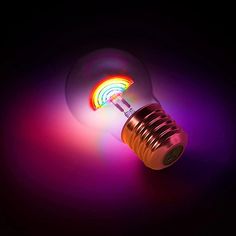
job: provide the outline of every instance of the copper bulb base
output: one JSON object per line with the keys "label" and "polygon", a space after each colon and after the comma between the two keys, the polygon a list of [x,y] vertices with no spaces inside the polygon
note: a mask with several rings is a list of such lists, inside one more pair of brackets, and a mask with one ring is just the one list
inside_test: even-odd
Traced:
{"label": "copper bulb base", "polygon": [[141,108],[134,113],[127,121],[124,126],[122,130],[121,135],[123,142],[127,144],[137,155],[144,163],[148,167],[155,170],[159,170],[168,167],[177,161],[183,153],[187,143],[187,135],[176,123],[170,116],[165,113],[160,104],[156,103],[154,104],[150,104]]}

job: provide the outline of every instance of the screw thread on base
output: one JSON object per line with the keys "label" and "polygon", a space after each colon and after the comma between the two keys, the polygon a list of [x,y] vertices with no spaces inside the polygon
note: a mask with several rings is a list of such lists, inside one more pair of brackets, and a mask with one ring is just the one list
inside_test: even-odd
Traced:
{"label": "screw thread on base", "polygon": [[139,157],[143,161],[145,165],[153,169],[162,169],[167,167],[171,165],[176,161],[177,161],[182,154],[187,143],[187,137],[186,133],[182,130],[170,116],[165,113],[160,104],[151,104],[143,107],[134,113],[127,121],[124,126],[121,134],[123,142],[129,145],[129,146]]}

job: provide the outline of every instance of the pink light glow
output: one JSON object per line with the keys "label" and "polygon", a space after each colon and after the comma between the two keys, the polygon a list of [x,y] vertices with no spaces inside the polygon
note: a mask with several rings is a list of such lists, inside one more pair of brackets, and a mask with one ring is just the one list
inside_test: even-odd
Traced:
{"label": "pink light glow", "polygon": [[[208,142],[208,146],[201,145],[206,142],[202,137],[199,127],[219,133],[221,128],[217,119],[222,119],[217,114],[222,111],[215,109],[215,101],[208,100],[207,106],[201,110],[204,114],[204,121],[195,115],[202,102],[199,98],[199,94],[209,97],[208,93],[202,92],[202,88],[198,90],[184,89],[182,93],[178,96],[174,93],[170,83],[158,86],[159,97],[164,107],[176,114],[171,114],[185,125],[187,131],[191,135],[189,149],[175,167],[162,172],[153,172],[144,167],[142,163],[128,147],[103,131],[96,131],[80,124],[72,115],[66,104],[64,90],[64,81],[66,73],[56,77],[55,82],[52,87],[47,85],[47,89],[38,86],[37,91],[31,92],[27,89],[18,97],[13,99],[12,103],[5,115],[7,119],[5,128],[6,138],[5,150],[8,156],[7,163],[9,170],[8,175],[17,187],[22,189],[22,194],[29,194],[29,199],[32,193],[51,202],[58,202],[62,205],[68,205],[74,208],[88,207],[90,209],[101,209],[108,212],[113,209],[128,206],[152,208],[152,203],[159,207],[177,202],[179,207],[186,204],[186,199],[193,201],[198,198],[214,175],[214,170],[219,170],[222,166],[223,161],[227,163],[223,155],[218,157],[220,165],[218,165],[214,155],[202,155],[216,150],[218,154],[226,151],[222,145],[217,145],[217,149],[212,149],[215,145],[215,141]],[[209,169],[201,174],[202,178],[196,177],[193,172],[199,173],[199,169],[207,167],[206,163],[210,163]],[[212,113],[216,115],[215,123],[208,124],[203,122],[210,120]],[[162,216],[168,212],[161,211]],[[190,101],[192,106],[187,106]],[[61,82],[57,83],[61,77]],[[161,93],[159,91],[167,91]],[[210,159],[214,156],[214,160]]]}

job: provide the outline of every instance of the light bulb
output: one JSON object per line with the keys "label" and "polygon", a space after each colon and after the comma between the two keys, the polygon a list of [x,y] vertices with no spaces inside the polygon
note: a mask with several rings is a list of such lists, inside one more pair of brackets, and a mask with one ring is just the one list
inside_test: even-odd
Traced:
{"label": "light bulb", "polygon": [[116,137],[120,139],[131,148],[144,163],[147,167],[158,170],[168,167],[178,160],[185,148],[187,141],[187,135],[176,123],[170,116],[165,113],[160,104],[153,94],[149,75],[142,62],[132,55],[127,52],[116,49],[101,49],[90,53],[79,59],[68,76],[66,83],[66,99],[69,107],[73,115],[82,123],[94,128],[99,128],[110,132]]}

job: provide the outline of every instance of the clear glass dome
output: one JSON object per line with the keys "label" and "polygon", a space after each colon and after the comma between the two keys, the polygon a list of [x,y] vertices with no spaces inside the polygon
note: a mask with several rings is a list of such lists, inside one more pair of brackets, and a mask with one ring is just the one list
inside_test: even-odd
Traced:
{"label": "clear glass dome", "polygon": [[109,49],[100,49],[86,55],[78,60],[69,74],[66,83],[66,101],[73,115],[80,122],[91,127],[109,131],[116,137],[120,138],[121,131],[127,119],[127,117],[108,100],[106,105],[94,110],[91,104],[91,98],[93,95],[94,88],[105,79],[112,76],[119,77],[126,77],[132,79],[133,83],[125,90],[120,94],[124,100],[131,106],[133,111],[137,110],[142,107],[148,104],[157,102],[156,98],[153,96],[151,82],[149,75],[142,62],[129,53],[121,50],[107,48]]}

